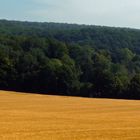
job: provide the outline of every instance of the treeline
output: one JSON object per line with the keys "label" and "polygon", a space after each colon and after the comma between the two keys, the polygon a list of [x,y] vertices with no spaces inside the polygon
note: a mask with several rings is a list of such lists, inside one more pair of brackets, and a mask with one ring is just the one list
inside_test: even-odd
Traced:
{"label": "treeline", "polygon": [[46,23],[41,23],[19,22],[2,20],[0,23],[0,89],[15,90],[19,91],[66,95],[89,97],[97,97],[120,98],[140,99],[140,31],[138,30],[122,28],[114,28],[94,26],[77,25]]}

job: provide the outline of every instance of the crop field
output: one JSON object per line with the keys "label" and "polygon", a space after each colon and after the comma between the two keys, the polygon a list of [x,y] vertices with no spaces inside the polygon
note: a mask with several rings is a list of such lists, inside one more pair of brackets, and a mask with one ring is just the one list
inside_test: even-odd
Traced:
{"label": "crop field", "polygon": [[0,91],[0,140],[140,140],[140,101],[128,100],[99,99],[84,98],[74,97],[65,97],[43,95],[33,94],[28,94],[12,92]]}

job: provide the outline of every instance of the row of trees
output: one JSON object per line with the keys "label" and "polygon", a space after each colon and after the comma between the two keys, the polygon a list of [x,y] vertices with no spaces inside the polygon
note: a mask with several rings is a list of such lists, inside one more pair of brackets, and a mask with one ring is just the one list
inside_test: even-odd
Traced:
{"label": "row of trees", "polygon": [[134,52],[134,50],[126,47],[114,49],[113,50],[109,49],[102,48],[98,49],[98,46],[93,46],[71,42],[71,43],[64,41],[60,41],[57,39],[45,37],[40,37],[36,35],[30,38],[28,35],[0,35],[0,89],[16,90],[21,91],[46,93],[53,94],[68,95],[90,97],[100,97],[123,98],[129,98],[140,99],[140,55]]}

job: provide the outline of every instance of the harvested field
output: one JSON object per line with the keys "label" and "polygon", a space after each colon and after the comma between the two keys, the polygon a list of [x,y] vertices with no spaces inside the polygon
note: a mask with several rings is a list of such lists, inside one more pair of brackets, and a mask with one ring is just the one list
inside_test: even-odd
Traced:
{"label": "harvested field", "polygon": [[0,91],[0,140],[140,140],[140,101],[128,100],[101,99],[96,99],[73,97],[64,97],[43,95],[33,94],[28,94],[12,92]]}

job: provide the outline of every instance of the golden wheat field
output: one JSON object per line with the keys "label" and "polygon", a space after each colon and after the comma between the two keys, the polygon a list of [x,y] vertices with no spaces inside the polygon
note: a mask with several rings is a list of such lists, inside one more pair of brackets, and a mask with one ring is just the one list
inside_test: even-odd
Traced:
{"label": "golden wheat field", "polygon": [[32,94],[28,94],[12,92],[0,91],[0,140],[140,140],[140,101],[136,101],[105,99],[93,99],[74,97],[66,97],[52,96]]}

